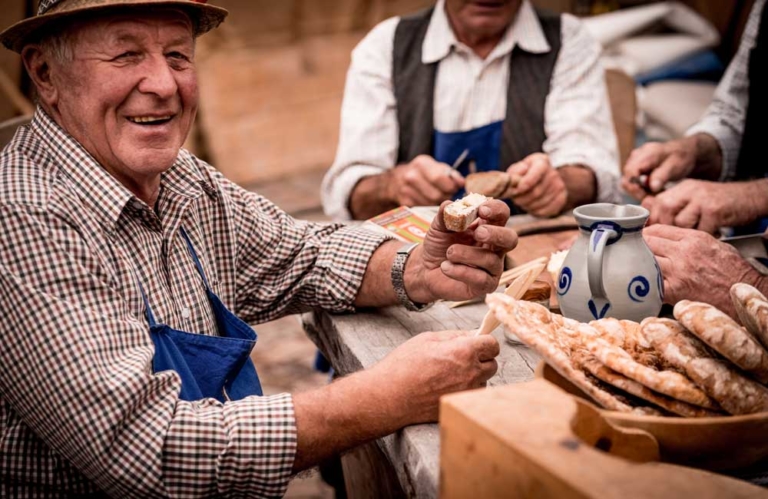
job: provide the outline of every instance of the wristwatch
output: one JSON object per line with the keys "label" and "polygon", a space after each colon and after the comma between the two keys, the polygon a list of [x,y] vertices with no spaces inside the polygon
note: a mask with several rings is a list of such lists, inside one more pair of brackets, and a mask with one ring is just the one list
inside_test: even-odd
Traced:
{"label": "wristwatch", "polygon": [[413,302],[408,296],[405,289],[404,280],[404,274],[406,262],[410,254],[418,245],[418,243],[411,243],[400,248],[397,252],[391,268],[391,279],[394,290],[399,301],[407,310],[420,312],[425,310],[430,307],[433,303],[422,304]]}

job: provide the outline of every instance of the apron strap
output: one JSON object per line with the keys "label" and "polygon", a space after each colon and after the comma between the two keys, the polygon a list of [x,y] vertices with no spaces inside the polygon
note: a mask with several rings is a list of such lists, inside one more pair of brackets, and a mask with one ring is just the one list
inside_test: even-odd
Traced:
{"label": "apron strap", "polygon": [[153,313],[149,303],[148,299],[141,283],[137,275],[137,281],[144,303],[145,307],[145,311],[150,327],[154,326],[157,324]]}
{"label": "apron strap", "polygon": [[189,251],[207,290],[210,291],[210,287],[207,280],[205,273],[190,239],[183,227],[180,227],[180,232],[186,242]]}

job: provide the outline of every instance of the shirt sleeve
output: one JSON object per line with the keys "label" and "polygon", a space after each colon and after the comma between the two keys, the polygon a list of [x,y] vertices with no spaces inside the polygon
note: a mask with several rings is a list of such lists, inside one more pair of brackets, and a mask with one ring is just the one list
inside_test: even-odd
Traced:
{"label": "shirt sleeve", "polygon": [[264,197],[241,188],[217,172],[213,172],[224,191],[232,200],[238,237],[236,306],[238,315],[250,323],[259,323],[315,308],[336,312],[351,312],[355,310],[353,303],[361,287],[369,260],[380,245],[392,237],[356,226],[347,226],[336,223],[317,223],[295,220]]}
{"label": "shirt sleeve", "polygon": [[[14,430],[6,425],[4,434],[32,434],[21,429],[28,427],[46,446],[27,441],[23,446],[3,439],[0,444],[4,464],[3,477],[40,466],[30,449],[58,456],[112,497],[235,497],[246,496],[281,497],[287,488],[296,450],[296,426],[291,396],[252,397],[224,404],[211,399],[192,403],[178,400],[181,382],[176,372],[151,373],[154,350],[145,322],[136,318],[104,259],[105,249],[87,244],[65,213],[52,213],[38,206],[0,204],[0,224],[5,230],[0,242],[0,312],[2,317],[0,359],[0,393],[20,426]],[[45,482],[47,473],[40,471],[36,478]]]}
{"label": "shirt sleeve", "polygon": [[324,178],[321,189],[323,207],[326,214],[335,220],[348,220],[352,218],[348,208],[349,199],[353,189],[362,178],[380,174],[394,167],[397,157],[399,127],[397,121],[395,100],[392,81],[392,55],[395,30],[400,18],[391,18],[377,25],[359,44],[352,53],[351,63],[348,71],[342,105],[339,143],[334,163]]}
{"label": "shirt sleeve", "polygon": [[757,33],[759,29],[760,19],[765,0],[757,0],[753,6],[736,55],[729,65],[715,92],[713,99],[703,118],[686,132],[688,136],[704,132],[715,138],[720,146],[723,158],[720,181],[734,179],[743,135],[749,98],[749,55],[756,42]]}
{"label": "shirt sleeve", "polygon": [[555,168],[570,164],[581,164],[593,170],[597,181],[597,200],[601,202],[620,202],[618,152],[617,140],[611,116],[604,75],[604,69],[600,61],[601,48],[598,42],[591,37],[578,19],[565,13],[562,17],[562,44],[554,70],[545,107],[545,129],[547,137],[543,145],[544,152],[548,154],[552,164]]}

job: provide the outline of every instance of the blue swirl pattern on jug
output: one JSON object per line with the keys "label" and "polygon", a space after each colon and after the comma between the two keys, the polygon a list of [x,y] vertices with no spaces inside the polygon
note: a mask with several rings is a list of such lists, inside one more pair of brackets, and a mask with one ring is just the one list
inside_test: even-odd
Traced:
{"label": "blue swirl pattern on jug", "polygon": [[572,280],[572,273],[571,269],[567,267],[563,267],[558,280],[557,293],[560,297],[566,294],[570,288]]}
{"label": "blue swirl pattern on jug", "polygon": [[641,276],[637,276],[631,280],[628,286],[627,290],[629,298],[632,300],[639,303],[643,302],[645,297],[649,294],[650,290],[650,283],[645,277]]}

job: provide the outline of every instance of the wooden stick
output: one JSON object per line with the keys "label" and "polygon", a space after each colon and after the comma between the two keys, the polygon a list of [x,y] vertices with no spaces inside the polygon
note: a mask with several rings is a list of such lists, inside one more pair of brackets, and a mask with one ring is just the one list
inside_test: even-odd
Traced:
{"label": "wooden stick", "polygon": [[[530,269],[520,276],[505,290],[505,294],[516,299],[520,299],[543,270],[545,265],[541,265]],[[499,326],[500,322],[492,311],[488,310],[478,330],[475,335],[489,334]]]}
{"label": "wooden stick", "polygon": [[[518,266],[505,272],[501,275],[499,285],[507,285],[515,279],[526,272],[528,270],[537,266],[546,265],[548,258],[546,257],[539,257],[539,258]],[[483,297],[479,297],[463,301],[451,302],[446,306],[452,309],[482,301]],[[542,272],[538,272],[537,277]]]}

